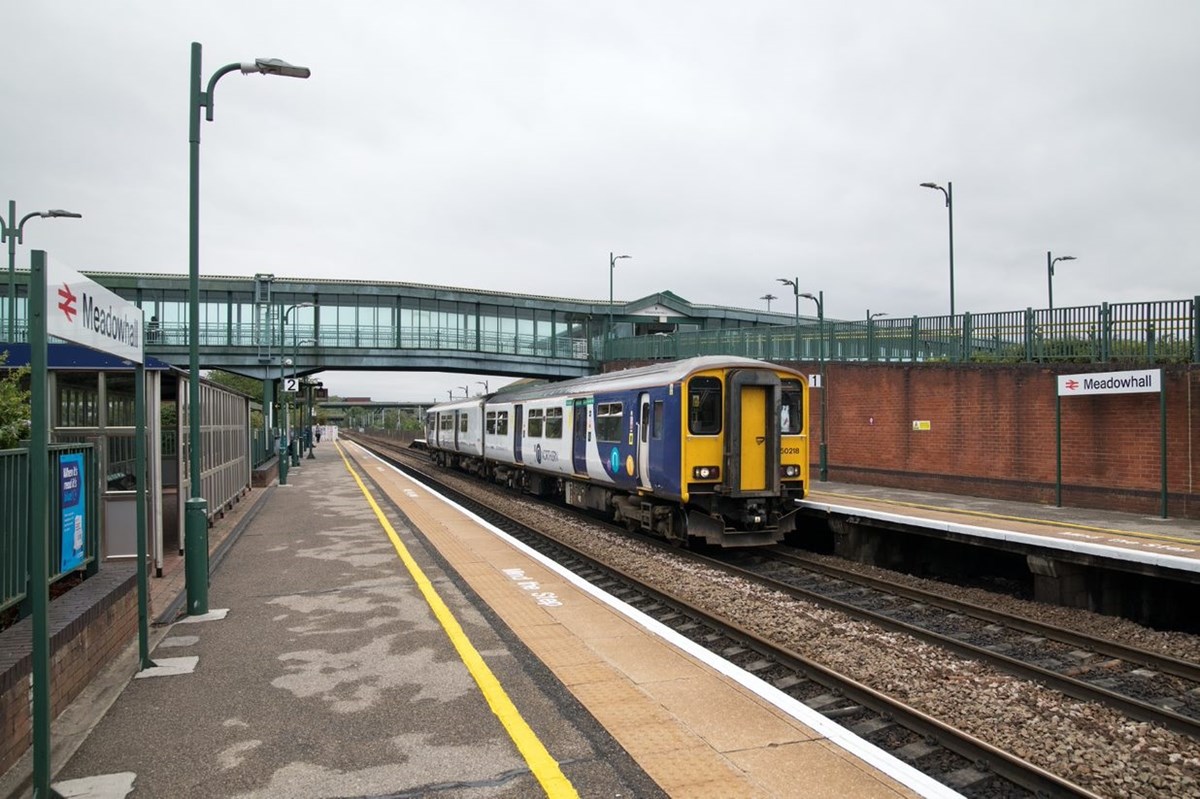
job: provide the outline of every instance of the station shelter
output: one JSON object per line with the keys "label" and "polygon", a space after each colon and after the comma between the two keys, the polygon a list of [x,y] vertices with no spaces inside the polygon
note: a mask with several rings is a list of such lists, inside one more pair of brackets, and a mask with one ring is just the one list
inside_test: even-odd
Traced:
{"label": "station shelter", "polygon": [[[52,443],[91,443],[96,448],[99,466],[97,494],[101,499],[99,561],[136,559],[135,368],[129,361],[72,344],[49,345],[50,438]],[[158,574],[162,574],[164,558],[183,553],[184,505],[191,492],[189,464],[188,372],[149,356],[144,364],[147,474],[146,485],[147,553]],[[211,517],[229,507],[251,488],[251,398],[227,387],[201,380],[202,491]],[[29,364],[28,344],[0,344],[0,350],[9,352],[3,368],[14,368]]]}

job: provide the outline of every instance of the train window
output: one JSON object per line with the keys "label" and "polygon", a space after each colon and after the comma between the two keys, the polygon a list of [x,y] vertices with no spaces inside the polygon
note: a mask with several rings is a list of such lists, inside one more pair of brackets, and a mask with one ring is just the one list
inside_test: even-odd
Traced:
{"label": "train window", "polygon": [[618,402],[614,403],[597,403],[596,408],[596,435],[598,441],[617,442],[621,440],[621,430],[623,411],[623,403]]}
{"label": "train window", "polygon": [[439,425],[441,430],[446,431],[452,431],[454,426],[453,419],[453,415],[449,413],[441,413],[439,419]]}
{"label": "train window", "polygon": [[653,401],[653,413],[651,429],[651,437],[656,440],[662,440],[664,433],[664,402],[660,400]]}
{"label": "train window", "polygon": [[463,433],[467,433],[468,429],[469,415],[466,413],[462,413],[459,418],[459,432]]}
{"label": "train window", "polygon": [[496,434],[496,422],[497,412],[493,411],[487,411],[485,419],[485,432],[490,435]]}
{"label": "train window", "polygon": [[543,437],[543,423],[544,413],[543,409],[529,409],[527,419],[529,437]]}
{"label": "train window", "polygon": [[720,380],[715,377],[695,377],[689,383],[688,407],[689,432],[696,435],[712,435],[720,433],[722,428],[722,389]]}
{"label": "train window", "polygon": [[509,411],[498,411],[496,414],[496,435],[505,436],[508,434],[508,427]]}
{"label": "train window", "polygon": [[550,408],[546,410],[545,431],[545,437],[550,438],[561,439],[563,435],[563,408]]}
{"label": "train window", "polygon": [[801,384],[795,380],[783,380],[782,385],[782,394],[780,428],[782,434],[798,434],[803,432],[803,392]]}

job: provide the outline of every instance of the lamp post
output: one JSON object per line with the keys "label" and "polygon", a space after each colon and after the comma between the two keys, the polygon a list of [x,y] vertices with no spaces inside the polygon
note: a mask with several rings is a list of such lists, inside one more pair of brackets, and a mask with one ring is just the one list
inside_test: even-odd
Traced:
{"label": "lamp post", "polygon": [[867,308],[867,329],[868,349],[869,357],[872,361],[876,360],[874,344],[874,318],[885,316],[887,312],[878,312],[872,313]]}
{"label": "lamp post", "polygon": [[11,343],[15,341],[15,314],[16,304],[15,281],[15,255],[16,245],[23,242],[23,227],[28,220],[35,217],[48,218],[82,218],[81,214],[59,209],[28,213],[17,222],[15,201],[10,200],[7,221],[0,215],[0,241],[8,241],[8,312],[7,341]]}
{"label": "lamp post", "polygon": [[230,72],[240,70],[244,75],[253,73],[301,78],[309,78],[310,69],[291,65],[278,59],[259,59],[249,62],[227,64],[212,74],[206,88],[202,88],[201,45],[193,41],[191,48],[189,123],[189,361],[190,498],[186,501],[185,524],[185,582],[189,615],[205,615],[208,611],[208,578],[207,505],[202,490],[199,348],[199,154],[201,119],[201,109],[205,109],[205,118],[212,122],[214,111],[214,90],[219,79]]}
{"label": "lamp post", "polygon": [[307,459],[315,459],[314,452],[314,444],[312,432],[315,422],[313,407],[313,395],[315,390],[323,388],[323,382],[318,380],[313,382],[308,383],[307,393],[308,411],[308,426],[309,434]]}
{"label": "lamp post", "polygon": [[1060,261],[1071,261],[1077,259],[1073,256],[1065,256],[1051,257],[1051,252],[1047,251],[1048,289],[1049,310],[1053,310],[1053,277],[1055,273],[1054,264]]}
{"label": "lamp post", "polygon": [[823,482],[827,481],[827,440],[826,436],[827,424],[827,388],[825,378],[825,360],[824,356],[825,340],[823,320],[823,291],[819,291],[816,296],[810,293],[803,293],[798,295],[812,300],[816,303],[818,312],[819,347],[818,352],[821,381],[821,440],[819,446],[819,479]]}
{"label": "lamp post", "polygon": [[476,384],[483,385],[485,394],[489,393],[488,380],[482,381],[476,381]]}
{"label": "lamp post", "polygon": [[615,261],[619,259],[630,259],[632,256],[626,254],[620,255],[614,255],[610,250],[610,288],[609,305],[608,338],[613,338],[613,307],[614,303],[613,290],[613,274],[615,270]]}
{"label": "lamp post", "polygon": [[799,298],[800,297],[798,277],[793,279],[781,278],[777,278],[777,282],[792,287],[795,299],[794,343],[794,356],[797,361],[800,357]]}
{"label": "lamp post", "polygon": [[767,306],[766,310],[770,313],[770,303],[774,300],[779,298],[769,293],[759,298],[766,301]]}
{"label": "lamp post", "polygon": [[469,386],[460,386],[456,388],[458,388],[464,391],[464,398],[469,397]]}
{"label": "lamp post", "polygon": [[[281,408],[286,407],[289,412],[286,416],[281,439],[281,453],[287,453],[282,456],[291,460],[290,401],[284,406],[282,396],[285,392],[285,374],[281,363],[280,378]],[[289,305],[281,315],[280,342],[280,352],[282,360],[286,360],[286,330],[287,322],[293,311],[299,308],[314,307],[314,302],[302,302]],[[293,370],[293,379],[295,376],[295,362],[298,352],[296,324],[293,319],[293,356],[291,363]]]}
{"label": "lamp post", "polygon": [[[300,345],[317,344],[316,339],[306,339],[297,341],[295,333],[295,324],[293,321],[293,338],[292,381],[294,385],[299,386],[297,378],[298,362],[298,349]],[[294,467],[301,467],[300,456],[303,450],[304,438],[302,433],[296,443],[300,446],[294,446],[293,442],[289,441],[289,453]],[[303,427],[303,404],[298,402],[298,423]],[[311,306],[311,303],[295,306],[298,307],[306,305]],[[289,415],[289,433],[290,431],[290,413]],[[292,403],[289,401],[289,411]]]}
{"label": "lamp post", "polygon": [[952,321],[955,314],[954,264],[953,229],[952,182],[948,182],[946,189],[932,182],[920,183],[921,187],[939,190],[944,194],[946,206],[948,210],[949,228],[949,258],[950,280],[950,314]]}

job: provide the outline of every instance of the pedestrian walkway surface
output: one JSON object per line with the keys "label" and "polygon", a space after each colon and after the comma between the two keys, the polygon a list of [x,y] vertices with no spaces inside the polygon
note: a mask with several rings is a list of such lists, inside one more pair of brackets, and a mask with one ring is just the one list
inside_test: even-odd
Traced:
{"label": "pedestrian walkway surface", "polygon": [[[156,662],[195,658],[190,674],[134,679],[55,778],[56,789],[80,796],[135,796],[166,797],[471,796],[527,797],[544,794],[438,623],[334,447],[324,447],[319,458],[292,472],[291,486],[274,488],[211,582],[210,608],[228,610],[222,619],[176,622],[151,652]],[[534,661],[520,657],[407,530],[402,532],[410,550],[465,632],[532,725],[552,734],[557,756],[572,774],[604,796],[657,796],[657,789],[556,682],[546,678]],[[96,790],[98,776],[109,792]]]}

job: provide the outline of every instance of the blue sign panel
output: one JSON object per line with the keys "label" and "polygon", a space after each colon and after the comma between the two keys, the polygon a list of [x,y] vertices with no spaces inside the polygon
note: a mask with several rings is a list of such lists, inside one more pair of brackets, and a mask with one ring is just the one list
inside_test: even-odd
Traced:
{"label": "blue sign panel", "polygon": [[67,572],[82,565],[85,553],[86,507],[86,494],[84,490],[85,466],[82,453],[62,454],[59,460],[60,486],[60,501],[62,512],[60,571]]}

